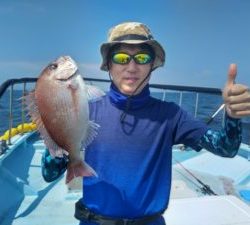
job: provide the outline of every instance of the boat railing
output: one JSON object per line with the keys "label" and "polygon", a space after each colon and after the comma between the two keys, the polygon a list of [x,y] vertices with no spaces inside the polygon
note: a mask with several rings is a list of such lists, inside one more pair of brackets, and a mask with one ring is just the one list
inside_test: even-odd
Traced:
{"label": "boat railing", "polygon": [[[20,84],[21,84],[22,88],[22,93],[23,97],[25,95],[27,91],[26,86],[29,83],[35,83],[37,80],[37,78],[22,78],[18,79],[10,79],[1,84],[0,89],[0,100],[1,100],[5,93],[9,90],[9,102],[7,107],[9,112],[8,113],[8,122],[7,120],[8,126],[8,131],[7,129],[8,135],[8,144],[11,145],[11,141],[13,124],[13,99],[14,101],[13,95],[15,88],[14,90],[15,85]],[[21,124],[24,124],[25,120],[25,106],[23,101],[22,99],[21,110]]]}
{"label": "boat railing", "polygon": [[[172,85],[156,84],[150,84],[150,88],[157,91],[162,93],[161,98],[162,100],[166,100],[168,92],[174,92],[179,94],[179,99],[177,103],[182,106],[183,100],[183,95],[187,92],[191,92],[195,93],[195,97],[194,116],[196,117],[200,103],[199,97],[201,93],[208,94],[217,95],[221,95],[221,90],[216,88],[199,87],[187,86]],[[8,137],[7,144],[11,145],[11,135],[12,137],[11,131],[13,127],[13,94],[18,83],[18,88],[20,91],[20,84],[22,91],[22,95],[24,95],[28,92],[27,87],[28,84],[35,84],[38,78],[32,78],[28,77],[26,78],[14,79],[10,79],[4,82],[0,87],[0,104],[2,99],[5,94],[9,95],[8,112],[7,124],[6,128],[8,129],[9,133]],[[98,86],[100,83],[109,85],[110,81],[106,79],[84,78],[84,80],[90,84],[95,84]],[[25,102],[21,99],[21,107],[20,111],[21,111],[19,118],[21,124],[24,124],[27,119],[26,117]],[[9,93],[5,93],[8,91],[9,89]],[[0,136],[2,135],[0,132]]]}
{"label": "boat railing", "polygon": [[[183,103],[183,94],[187,92],[192,92],[196,94],[195,99],[194,116],[197,117],[199,105],[199,97],[201,93],[204,94],[209,94],[221,96],[222,92],[221,89],[215,88],[203,87],[187,86],[175,85],[155,84],[149,84],[150,88],[158,91],[162,92],[162,96],[161,100],[165,101],[166,99],[167,101],[167,92],[171,91],[179,94],[179,100],[176,102],[181,106]],[[110,80],[102,79],[89,78],[85,78],[86,81],[93,83],[97,82],[101,82],[110,83]]]}

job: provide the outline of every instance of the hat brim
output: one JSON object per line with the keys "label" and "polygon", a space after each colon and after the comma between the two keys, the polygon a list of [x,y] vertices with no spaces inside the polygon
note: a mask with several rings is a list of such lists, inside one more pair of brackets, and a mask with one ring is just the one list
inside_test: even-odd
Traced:
{"label": "hat brim", "polygon": [[166,56],[165,53],[165,52],[161,45],[155,40],[146,40],[148,41],[142,40],[125,40],[123,41],[116,41],[105,43],[102,44],[100,48],[102,59],[101,70],[108,71],[108,54],[111,47],[118,44],[129,44],[133,45],[140,44],[147,44],[152,47],[155,53],[155,59],[153,65],[152,70],[156,69],[156,68],[164,65]]}

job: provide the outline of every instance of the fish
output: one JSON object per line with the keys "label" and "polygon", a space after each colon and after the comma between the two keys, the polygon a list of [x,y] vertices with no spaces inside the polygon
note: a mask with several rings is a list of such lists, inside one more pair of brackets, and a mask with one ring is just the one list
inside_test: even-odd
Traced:
{"label": "fish", "polygon": [[93,176],[97,176],[96,172],[83,159],[83,150],[93,141],[97,134],[99,127],[99,125],[94,122],[89,120],[89,113],[88,100],[98,98],[106,94],[103,91],[96,87],[85,83],[80,73],[76,63],[70,56],[61,56],[44,68],[38,78],[34,91],[25,96],[25,100],[27,107],[28,113],[36,124],[39,132],[52,157],[57,157],[61,158],[67,155],[69,160],[67,165],[66,184],[76,177]]}

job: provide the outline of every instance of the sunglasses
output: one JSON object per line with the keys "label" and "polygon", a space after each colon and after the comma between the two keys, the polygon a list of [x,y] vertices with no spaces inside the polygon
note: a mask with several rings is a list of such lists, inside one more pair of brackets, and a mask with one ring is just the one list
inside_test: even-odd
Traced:
{"label": "sunglasses", "polygon": [[118,52],[119,53],[114,53],[111,58],[113,63],[118,64],[123,64],[121,65],[127,64],[133,59],[137,65],[138,64],[143,65],[152,62],[153,58],[150,54],[146,53],[138,53],[134,55],[130,55],[126,53]]}

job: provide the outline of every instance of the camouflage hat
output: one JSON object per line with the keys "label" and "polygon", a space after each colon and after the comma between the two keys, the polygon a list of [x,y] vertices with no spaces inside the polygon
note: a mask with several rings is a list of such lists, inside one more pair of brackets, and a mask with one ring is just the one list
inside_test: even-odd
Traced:
{"label": "camouflage hat", "polygon": [[163,66],[165,61],[165,52],[163,48],[153,37],[151,33],[151,32],[147,26],[141,23],[135,22],[125,22],[125,23],[118,24],[118,25],[110,29],[108,36],[108,42],[102,44],[100,49],[103,61],[101,65],[101,70],[108,71],[108,54],[111,47],[115,45],[120,43],[131,44],[143,44],[141,43],[147,44],[153,48],[155,55],[155,59],[153,65],[153,70],[157,68],[158,67]]}

